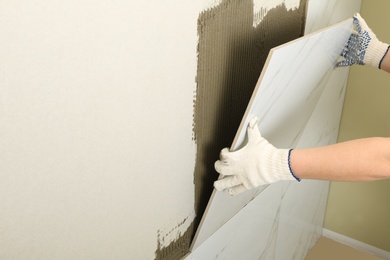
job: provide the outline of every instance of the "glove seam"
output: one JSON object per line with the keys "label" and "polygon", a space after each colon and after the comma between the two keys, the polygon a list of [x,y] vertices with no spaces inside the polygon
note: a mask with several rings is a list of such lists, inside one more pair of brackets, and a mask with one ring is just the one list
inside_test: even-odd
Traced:
{"label": "glove seam", "polygon": [[381,69],[381,65],[390,48],[390,45],[389,45],[386,50],[384,54],[379,63],[378,68]]}
{"label": "glove seam", "polygon": [[301,179],[297,177],[294,173],[292,169],[290,160],[291,154],[291,153],[293,149],[289,149],[288,154],[288,167],[290,172],[295,179],[299,182],[301,181]]}

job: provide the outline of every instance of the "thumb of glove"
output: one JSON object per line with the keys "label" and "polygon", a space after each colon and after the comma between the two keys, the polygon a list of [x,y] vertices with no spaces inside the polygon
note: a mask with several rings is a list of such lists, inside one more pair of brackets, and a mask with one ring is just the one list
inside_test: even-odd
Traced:
{"label": "thumb of glove", "polygon": [[250,120],[247,130],[248,139],[248,143],[252,143],[257,141],[261,139],[261,135],[258,126],[259,119],[256,117],[255,117]]}

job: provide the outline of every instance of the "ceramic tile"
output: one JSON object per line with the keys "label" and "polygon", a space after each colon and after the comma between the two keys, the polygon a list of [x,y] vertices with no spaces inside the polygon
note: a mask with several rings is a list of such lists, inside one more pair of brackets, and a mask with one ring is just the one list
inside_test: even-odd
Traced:
{"label": "ceramic tile", "polygon": [[[190,255],[185,259],[303,259],[310,247],[314,244],[318,237],[322,228],[322,223],[323,207],[326,202],[327,186],[322,185],[320,181],[307,181],[300,184],[289,182],[280,182],[269,186],[258,196],[250,203],[240,211],[221,228],[215,233]],[[314,196],[307,196],[308,192],[314,194]]]}
{"label": "ceramic tile", "polygon": [[308,10],[307,14],[305,30],[305,34],[311,33],[341,21],[351,16],[356,12],[360,11],[362,0],[342,0],[344,1],[336,0],[308,0]]}
{"label": "ceramic tile", "polygon": [[233,151],[241,148],[245,143],[246,127],[253,116],[258,116],[260,120],[259,128],[262,133],[271,143],[280,148],[297,147],[303,129],[309,120],[326,86],[335,70],[333,69],[338,57],[350,34],[353,20],[349,20],[331,28],[297,40],[273,49],[269,55],[267,68],[261,75],[243,121],[233,143]]}
{"label": "ceramic tile", "polygon": [[[275,48],[271,50],[265,68],[262,72],[251,100],[232,146],[234,150],[241,148],[245,142],[246,127],[251,118],[256,115],[260,118],[259,127],[264,137],[277,147],[284,148],[307,146],[316,143],[317,135],[324,135],[324,128],[315,129],[319,133],[312,134],[313,130],[308,130],[310,125],[309,120],[315,110],[327,83],[333,80],[334,66],[345,43],[348,39],[352,26],[352,18],[328,29]],[[265,189],[264,186],[239,195],[233,198],[225,192],[218,192],[214,191],[194,241],[192,249],[196,248],[202,243],[248,203]]]}
{"label": "ceramic tile", "polygon": [[[194,259],[222,259],[228,257],[231,259],[258,259],[259,253],[265,250],[270,238],[274,234],[280,210],[280,204],[283,193],[284,183],[279,183],[268,187],[262,192],[262,196],[258,196],[254,198],[253,203],[248,204],[248,206],[239,211],[235,217],[231,219],[220,229],[215,233],[193,253]],[[247,216],[252,216],[246,221],[241,221]],[[217,241],[223,237],[223,244]],[[251,248],[246,245],[251,243]],[[245,248],[245,250],[238,250],[241,248]],[[255,233],[253,229],[257,231]]]}

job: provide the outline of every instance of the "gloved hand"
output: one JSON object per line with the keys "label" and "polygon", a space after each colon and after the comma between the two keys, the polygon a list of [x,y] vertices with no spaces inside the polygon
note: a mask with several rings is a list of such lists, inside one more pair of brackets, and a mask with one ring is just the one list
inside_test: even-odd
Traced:
{"label": "gloved hand", "polygon": [[363,65],[368,65],[376,67],[380,69],[382,60],[387,53],[389,48],[389,45],[378,40],[376,36],[372,30],[368,26],[365,21],[360,15],[359,13],[356,13],[353,18],[353,22],[355,26],[357,31],[353,32],[350,37],[341,55],[343,59],[335,65],[339,67],[349,66],[354,64]]}
{"label": "gloved hand", "polygon": [[230,195],[236,195],[245,191],[261,185],[270,184],[280,180],[300,180],[294,176],[290,167],[289,162],[290,150],[286,149],[277,149],[261,136],[258,127],[258,118],[254,117],[250,122],[247,129],[248,139],[246,146],[239,150],[234,152],[229,152],[228,148],[224,148],[221,152],[220,156],[220,160],[215,162],[215,170],[224,177],[214,182],[214,187],[219,191],[229,189]]}

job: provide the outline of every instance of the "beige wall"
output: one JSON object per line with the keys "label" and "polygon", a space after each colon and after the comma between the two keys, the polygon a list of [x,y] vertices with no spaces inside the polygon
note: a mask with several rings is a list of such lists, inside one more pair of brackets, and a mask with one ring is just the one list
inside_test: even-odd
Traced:
{"label": "beige wall", "polygon": [[14,260],[19,259],[155,259],[156,248],[168,245],[187,230],[194,218],[194,186],[195,144],[193,140],[193,103],[197,65],[197,18],[203,9],[201,1],[150,1],[72,0],[66,1],[23,0],[19,1],[0,1],[0,234],[0,259]]}
{"label": "beige wall", "polygon": [[326,260],[330,259],[361,260],[380,260],[380,258],[358,250],[348,246],[324,237],[321,237],[311,251],[306,255],[305,260]]}
{"label": "beige wall", "polygon": [[[332,183],[330,191],[324,227],[333,231],[390,252],[390,180],[365,183]],[[359,138],[374,136],[381,136],[390,137],[390,75],[374,68],[359,66],[353,66],[351,70],[340,129],[339,142]],[[388,14],[390,9],[390,0],[363,0],[361,14],[380,40],[390,43],[390,18]]]}

